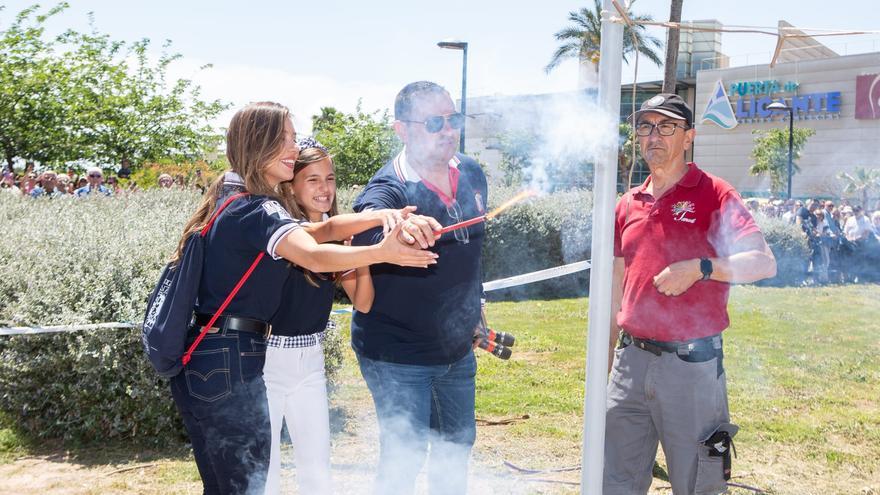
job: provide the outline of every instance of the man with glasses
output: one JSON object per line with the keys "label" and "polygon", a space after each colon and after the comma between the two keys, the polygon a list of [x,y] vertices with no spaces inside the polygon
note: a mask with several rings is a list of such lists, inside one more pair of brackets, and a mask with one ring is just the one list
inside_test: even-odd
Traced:
{"label": "man with glasses", "polygon": [[[434,232],[444,226],[486,214],[487,181],[479,165],[472,159],[456,153],[465,116],[457,112],[447,90],[434,83],[422,81],[406,85],[396,97],[394,130],[405,145],[402,151],[375,174],[353,206],[356,211],[416,205],[418,213],[431,218],[412,216],[405,223],[402,235],[406,241],[429,245],[439,254],[438,264],[421,271],[384,264],[371,266],[376,298],[369,313],[354,313],[352,324],[352,343],[364,378],[372,394],[380,427],[380,456],[375,493],[411,493],[430,444],[428,477],[431,493],[465,494],[468,460],[476,432],[474,410],[476,364],[472,348],[474,330],[480,319],[482,223],[437,238]],[[379,242],[383,232],[373,231],[355,237],[355,245]]]}
{"label": "man with glasses", "polygon": [[775,260],[755,222],[735,190],[724,181],[685,161],[685,153],[695,138],[692,109],[676,94],[660,94],[646,101],[632,117],[642,156],[651,172],[646,182],[623,195],[616,208],[612,294],[612,337],[617,336],[617,347],[612,339],[613,369],[608,383],[604,480],[604,495],[648,493],[658,442],[663,445],[673,493],[719,494],[726,491],[731,443],[737,427],[729,422],[721,333],[729,324],[727,305],[730,283],[749,283],[775,275]]}
{"label": "man with glasses", "polygon": [[87,169],[87,183],[86,185],[75,190],[74,193],[77,197],[86,197],[94,193],[97,194],[102,194],[105,196],[111,196],[111,190],[103,185],[103,173],[101,169],[97,167],[91,167]]}
{"label": "man with glasses", "polygon": [[64,194],[58,187],[56,172],[50,170],[42,173],[39,178],[38,185],[30,192],[30,196],[35,198],[43,196],[52,197],[57,197]]}

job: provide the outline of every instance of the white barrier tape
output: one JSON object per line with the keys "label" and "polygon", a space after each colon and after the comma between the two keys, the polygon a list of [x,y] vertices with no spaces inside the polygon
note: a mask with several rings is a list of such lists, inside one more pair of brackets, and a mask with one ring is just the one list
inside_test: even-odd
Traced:
{"label": "white barrier tape", "polygon": [[4,327],[0,328],[0,336],[37,334],[54,333],[72,331],[112,328],[140,328],[140,325],[129,323],[114,322],[112,323],[84,324],[78,325],[63,325],[39,327]]}
{"label": "white barrier tape", "polygon": [[[589,260],[578,262],[524,274],[483,283],[483,290],[487,292],[536,282],[571,274],[589,269],[591,265]],[[116,322],[108,323],[73,325],[65,325],[38,327],[0,327],[0,336],[21,335],[39,334],[98,329],[113,328],[140,328],[139,324]],[[353,311],[352,307],[333,310],[331,314],[351,314]]]}
{"label": "white barrier tape", "polygon": [[483,284],[483,291],[487,292],[532,283],[562,276],[590,269],[591,265],[590,259],[578,262],[533,272],[527,274],[519,275],[493,281],[487,282]]}

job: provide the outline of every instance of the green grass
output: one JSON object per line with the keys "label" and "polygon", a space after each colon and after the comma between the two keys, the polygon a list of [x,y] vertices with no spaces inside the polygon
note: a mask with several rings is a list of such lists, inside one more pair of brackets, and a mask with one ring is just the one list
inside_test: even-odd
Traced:
{"label": "green grass", "polygon": [[[730,305],[731,328],[725,332],[725,356],[732,420],[742,427],[737,438],[738,459],[734,462],[734,475],[747,476],[738,480],[780,494],[822,493],[835,494],[862,493],[865,486],[880,492],[880,303],[880,285],[815,288],[771,288],[737,287],[732,290]],[[503,361],[478,350],[477,415],[484,418],[509,418],[529,414],[529,420],[481,430],[492,445],[477,445],[528,467],[577,464],[580,458],[587,322],[587,299],[489,303],[487,312],[491,328],[512,333],[518,338],[511,361]],[[133,492],[161,493],[192,485],[198,478],[194,464],[177,450],[141,457],[132,451],[128,459],[132,464],[160,459],[162,465],[142,478],[150,485],[131,484]],[[352,353],[346,344],[345,358],[335,402],[345,407],[372,407]],[[0,417],[0,461],[29,453],[35,447],[7,428]],[[105,456],[80,452],[77,461],[87,463],[90,455],[100,460]],[[117,463],[126,458],[124,451],[111,455]]]}

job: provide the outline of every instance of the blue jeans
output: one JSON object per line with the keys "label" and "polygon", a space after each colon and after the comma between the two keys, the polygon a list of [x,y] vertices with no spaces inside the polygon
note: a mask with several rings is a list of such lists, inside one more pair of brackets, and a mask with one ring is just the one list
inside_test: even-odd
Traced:
{"label": "blue jeans", "polygon": [[476,361],[472,351],[461,359],[448,365],[421,366],[377,361],[358,355],[360,369],[374,400],[380,431],[380,458],[374,493],[383,494],[413,493],[415,479],[424,462],[429,444],[431,449],[428,471],[429,488],[432,495],[466,493],[468,460],[476,435],[474,408]]}
{"label": "blue jeans", "polygon": [[207,334],[182,372],[171,379],[172,395],[191,440],[194,455],[203,484],[203,493],[207,495],[226,494],[263,495],[268,468],[271,442],[268,404],[262,370],[265,359],[265,337],[254,333],[225,330],[215,334]]}

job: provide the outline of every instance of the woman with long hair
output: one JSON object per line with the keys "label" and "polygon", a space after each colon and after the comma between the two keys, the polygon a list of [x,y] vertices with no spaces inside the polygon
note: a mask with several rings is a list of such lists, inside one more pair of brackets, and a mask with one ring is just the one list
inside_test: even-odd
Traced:
{"label": "woman with long hair", "polygon": [[[280,493],[282,423],[286,423],[295,451],[299,492],[320,495],[332,493],[330,470],[330,440],[328,406],[323,347],[324,333],[328,325],[335,289],[339,280],[358,311],[368,312],[373,300],[373,288],[368,266],[344,273],[319,274],[293,266],[282,293],[281,306],[271,321],[274,334],[268,339],[263,376],[266,384],[272,432],[272,444],[266,494],[273,495]],[[289,212],[297,211],[309,222],[318,223],[338,216],[335,174],[330,153],[322,146],[311,138],[300,141],[300,153],[295,166],[293,180],[282,186]],[[345,215],[356,218],[358,214]]]}
{"label": "woman with long hair", "polygon": [[212,183],[194,215],[187,222],[174,259],[179,259],[188,237],[201,231],[221,203],[235,193],[249,193],[235,200],[218,216],[204,241],[204,263],[193,321],[187,345],[195,339],[260,252],[269,254],[256,265],[251,275],[194,352],[181,373],[171,379],[172,394],[188,431],[206,494],[260,494],[264,492],[271,442],[268,403],[262,375],[269,323],[279,306],[290,262],[315,273],[340,271],[382,262],[423,268],[436,262],[434,253],[415,249],[398,241],[400,225],[380,244],[371,248],[351,247],[320,243],[348,237],[355,233],[387,223],[386,216],[401,216],[400,212],[377,211],[341,225],[330,221],[311,226],[308,233],[280,203],[279,184],[292,179],[294,166],[299,153],[288,108],[272,102],[249,104],[234,115],[227,130],[227,156],[231,169]]}

